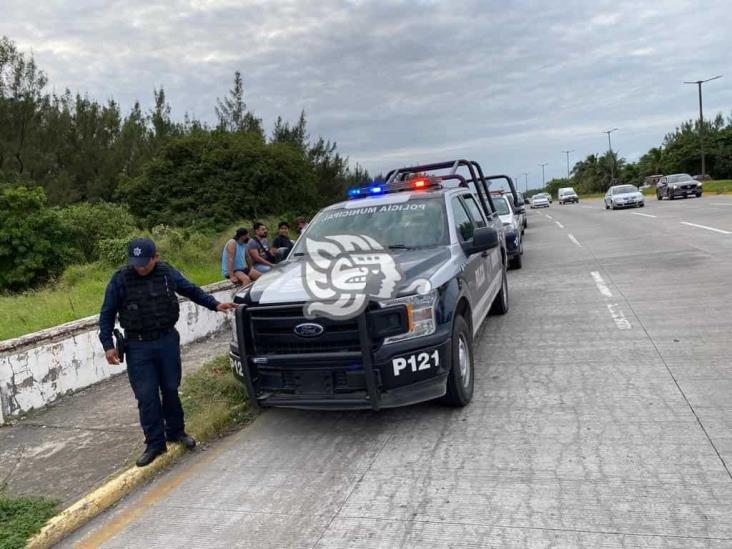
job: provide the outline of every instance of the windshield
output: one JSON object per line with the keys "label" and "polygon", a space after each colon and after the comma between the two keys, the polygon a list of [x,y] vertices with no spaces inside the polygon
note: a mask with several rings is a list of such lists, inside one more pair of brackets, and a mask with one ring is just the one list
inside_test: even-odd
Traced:
{"label": "windshield", "polygon": [[508,215],[512,213],[509,205],[506,198],[502,196],[497,198],[494,202],[496,210],[499,215]]}
{"label": "windshield", "polygon": [[[352,207],[345,207],[323,211],[310,223],[305,234],[309,238],[319,240],[329,236],[348,234],[368,235],[386,248],[410,248],[431,247],[450,244],[443,199],[438,199],[416,199],[394,204],[382,204],[356,207],[357,201],[352,202]],[[305,251],[304,239],[300,238],[293,249],[294,255],[303,255]]]}
{"label": "windshield", "polygon": [[622,185],[624,186],[619,186],[612,189],[612,194],[621,194],[634,192],[638,192],[638,190],[635,186],[631,185]]}
{"label": "windshield", "polygon": [[563,189],[559,191],[560,196],[561,195],[568,195],[575,194],[574,190],[572,189]]}
{"label": "windshield", "polygon": [[690,175],[686,174],[678,174],[676,175],[672,175],[668,177],[668,182],[671,183],[675,183],[689,181],[694,181]]}

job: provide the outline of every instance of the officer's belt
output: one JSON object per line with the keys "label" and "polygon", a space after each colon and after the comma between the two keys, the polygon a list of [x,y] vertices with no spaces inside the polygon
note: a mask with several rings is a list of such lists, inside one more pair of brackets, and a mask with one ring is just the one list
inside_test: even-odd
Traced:
{"label": "officer's belt", "polygon": [[159,339],[164,336],[169,334],[175,332],[175,328],[168,329],[142,332],[125,331],[125,336],[127,340],[142,341],[153,341]]}

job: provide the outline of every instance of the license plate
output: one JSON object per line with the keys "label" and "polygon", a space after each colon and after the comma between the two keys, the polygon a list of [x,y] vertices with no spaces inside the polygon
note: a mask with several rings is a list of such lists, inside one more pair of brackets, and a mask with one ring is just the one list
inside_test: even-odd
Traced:
{"label": "license plate", "polygon": [[402,375],[406,375],[436,368],[440,365],[439,351],[436,349],[430,352],[426,351],[392,359],[392,366],[394,378]]}
{"label": "license plate", "polygon": [[237,377],[242,377],[244,376],[242,364],[239,358],[230,357],[230,363],[232,370]]}

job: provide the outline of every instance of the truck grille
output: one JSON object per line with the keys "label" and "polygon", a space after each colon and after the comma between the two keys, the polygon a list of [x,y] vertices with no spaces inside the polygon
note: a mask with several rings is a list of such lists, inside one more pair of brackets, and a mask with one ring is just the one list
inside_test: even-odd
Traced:
{"label": "truck grille", "polygon": [[[303,314],[302,305],[252,307],[247,310],[252,338],[254,354],[264,355],[336,352],[356,352],[360,350],[358,323],[357,319],[342,321],[335,321],[324,318],[306,319]],[[318,323],[325,329],[321,335],[314,337],[300,337],[293,331],[297,325],[310,322]]]}

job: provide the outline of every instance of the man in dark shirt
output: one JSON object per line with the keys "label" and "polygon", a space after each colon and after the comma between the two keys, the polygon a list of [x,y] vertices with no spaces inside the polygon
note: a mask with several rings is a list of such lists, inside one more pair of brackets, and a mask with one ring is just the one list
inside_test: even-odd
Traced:
{"label": "man in dark shirt", "polygon": [[234,303],[221,303],[187,280],[174,268],[160,261],[154,242],[148,239],[136,238],[128,244],[128,265],[115,273],[107,286],[99,320],[99,337],[109,364],[120,364],[120,357],[112,338],[117,314],[124,330],[128,376],[138,404],[141,425],[145,435],[146,449],[137,461],[139,467],[145,466],[167,450],[166,442],[180,442],[189,449],[195,447],[195,440],[185,432],[183,411],[178,392],[181,379],[180,338],[175,326],[180,314],[177,293],[208,309],[223,312],[236,308]]}
{"label": "man in dark shirt", "polygon": [[271,251],[277,261],[279,261],[287,257],[289,251],[294,245],[293,241],[289,239],[289,224],[285,221],[281,221],[278,226],[278,235],[273,239]]}

